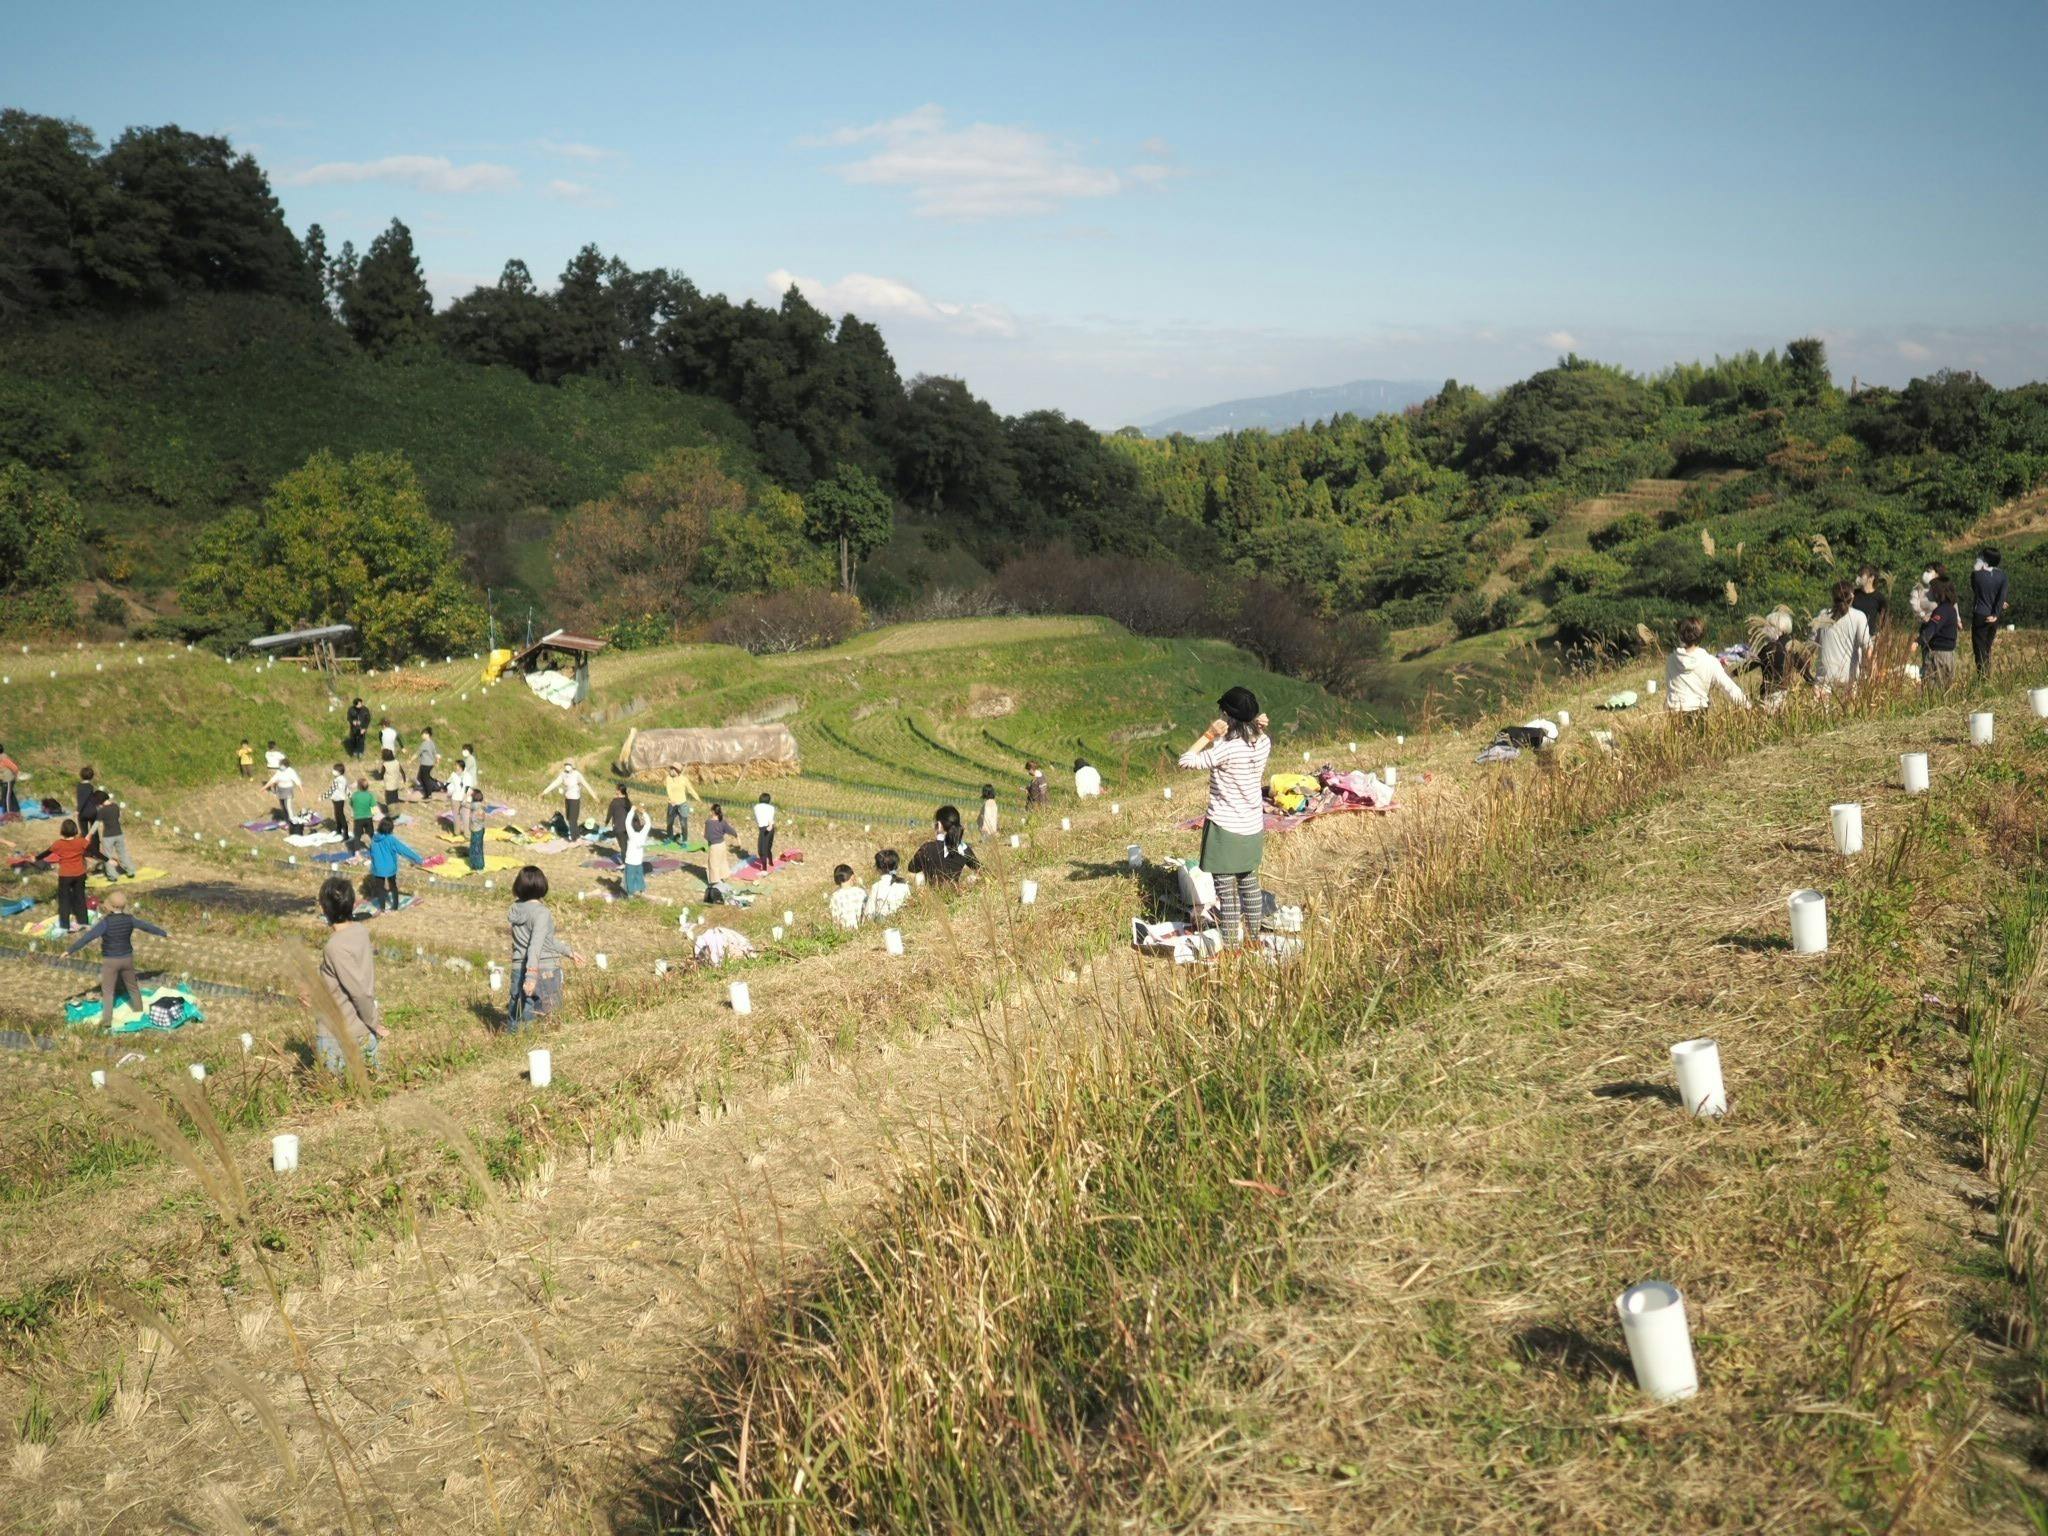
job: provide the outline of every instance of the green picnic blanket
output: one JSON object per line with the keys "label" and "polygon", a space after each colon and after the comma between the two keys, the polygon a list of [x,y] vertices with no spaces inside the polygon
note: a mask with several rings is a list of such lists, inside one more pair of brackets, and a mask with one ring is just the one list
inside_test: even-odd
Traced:
{"label": "green picnic blanket", "polygon": [[[144,989],[144,1008],[138,1011],[124,990],[117,999],[109,1033],[119,1035],[159,1030],[169,1030],[204,1021],[203,1012],[191,994],[176,986],[156,986]],[[102,1015],[102,1002],[97,996],[89,995],[67,1000],[64,1011],[67,1022],[73,1024],[95,1024]],[[180,1012],[159,1019],[151,1007],[161,999],[170,999],[183,1003]]]}

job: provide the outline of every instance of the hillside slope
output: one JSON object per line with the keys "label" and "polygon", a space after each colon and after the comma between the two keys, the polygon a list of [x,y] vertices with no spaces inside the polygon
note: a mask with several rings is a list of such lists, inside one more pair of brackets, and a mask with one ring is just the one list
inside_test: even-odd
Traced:
{"label": "hillside slope", "polygon": [[175,583],[191,531],[231,506],[254,504],[275,480],[317,452],[399,451],[415,465],[434,513],[467,530],[488,525],[491,532],[462,541],[478,581],[544,583],[546,566],[523,558],[562,510],[605,492],[667,448],[703,444],[721,446],[736,474],[756,474],[751,432],[730,408],[670,389],[580,378],[544,387],[510,370],[457,363],[436,352],[380,363],[301,308],[262,297],[213,296],[124,317],[81,317],[0,339],[0,462],[15,457],[66,476],[97,530],[95,571],[151,589]]}

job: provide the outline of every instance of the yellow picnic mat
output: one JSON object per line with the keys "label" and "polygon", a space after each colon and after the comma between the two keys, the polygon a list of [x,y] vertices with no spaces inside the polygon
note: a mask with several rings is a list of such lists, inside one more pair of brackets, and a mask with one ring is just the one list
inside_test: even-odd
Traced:
{"label": "yellow picnic mat", "polygon": [[[479,872],[471,870],[467,863],[452,857],[447,863],[427,872],[442,880],[460,880]],[[484,856],[485,872],[521,869],[528,861],[523,858],[488,853]]]}
{"label": "yellow picnic mat", "polygon": [[103,874],[95,874],[88,877],[87,886],[92,889],[106,889],[118,885],[124,886],[132,884],[159,880],[166,877],[167,871],[161,868],[145,866],[136,871],[135,875],[117,881],[111,880]]}

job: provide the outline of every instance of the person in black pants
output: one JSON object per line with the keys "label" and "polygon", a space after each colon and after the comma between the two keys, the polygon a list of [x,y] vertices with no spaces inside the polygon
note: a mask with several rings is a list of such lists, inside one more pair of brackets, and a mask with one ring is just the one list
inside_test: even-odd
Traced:
{"label": "person in black pants", "polygon": [[1873,565],[1865,565],[1860,569],[1851,605],[1863,613],[1874,642],[1886,618],[1887,610],[1885,594],[1878,590],[1880,572]]}
{"label": "person in black pants", "polygon": [[776,826],[776,809],[769,793],[763,792],[753,810],[758,830],[757,851],[760,864],[764,869],[772,866]]}
{"label": "person in black pants", "polygon": [[1970,579],[1973,603],[1971,636],[1974,662],[1980,676],[1989,673],[1993,644],[2008,607],[2008,577],[2001,567],[2001,553],[1996,547],[1988,547],[1980,551]]}
{"label": "person in black pants", "polygon": [[364,753],[371,716],[362,698],[358,695],[348,709],[346,717],[349,730],[346,743],[347,754],[351,759],[360,760]]}

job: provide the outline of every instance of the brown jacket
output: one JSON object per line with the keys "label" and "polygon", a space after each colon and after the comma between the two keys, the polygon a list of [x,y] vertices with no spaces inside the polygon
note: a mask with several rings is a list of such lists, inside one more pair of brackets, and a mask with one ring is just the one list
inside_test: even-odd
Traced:
{"label": "brown jacket", "polygon": [[334,927],[323,951],[319,972],[353,1038],[360,1043],[373,1032],[371,1026],[381,1021],[375,994],[375,964],[370,932],[365,923],[351,921]]}

